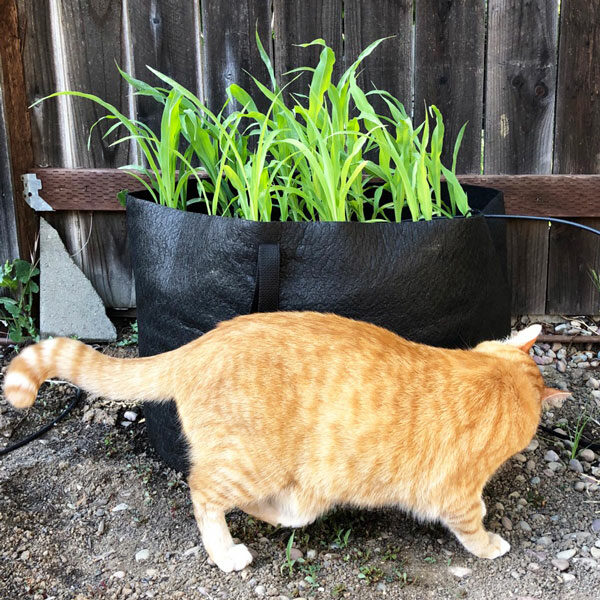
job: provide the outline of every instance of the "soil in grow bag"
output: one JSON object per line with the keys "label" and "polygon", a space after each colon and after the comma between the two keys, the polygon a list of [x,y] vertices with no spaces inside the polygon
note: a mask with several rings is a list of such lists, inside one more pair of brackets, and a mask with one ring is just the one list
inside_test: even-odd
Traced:
{"label": "soil in grow bag", "polygon": [[[179,211],[148,202],[143,195],[129,196],[127,206],[128,234],[136,285],[140,356],[148,356],[168,351],[187,343],[215,327],[218,322],[257,310],[311,310],[336,313],[347,317],[371,322],[415,341],[445,347],[468,347],[486,339],[499,339],[510,333],[510,293],[506,276],[505,226],[501,221],[487,222],[484,213],[503,213],[502,193],[488,188],[464,186],[476,215],[466,218],[394,223],[322,222],[258,222]],[[150,439],[165,462],[186,472],[185,448],[174,403],[145,405],[145,413]]]}

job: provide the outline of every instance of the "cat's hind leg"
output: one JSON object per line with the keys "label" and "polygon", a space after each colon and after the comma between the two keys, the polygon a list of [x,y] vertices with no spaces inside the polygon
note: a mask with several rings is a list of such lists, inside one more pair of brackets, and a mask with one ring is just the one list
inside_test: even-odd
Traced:
{"label": "cat's hind leg", "polygon": [[204,546],[208,554],[215,564],[224,572],[238,571],[243,569],[252,562],[253,557],[247,547],[243,544],[234,544],[225,519],[225,511],[231,507],[226,507],[212,499],[208,502],[206,495],[202,492],[202,488],[195,487],[191,476],[190,483],[191,497],[195,516],[201,535]]}
{"label": "cat's hind leg", "polygon": [[465,548],[478,557],[492,559],[503,555],[510,550],[510,544],[500,536],[486,530],[483,525],[482,520],[485,513],[485,506],[479,496],[466,503],[466,507],[455,510],[448,510],[441,516],[442,520],[456,536]]}

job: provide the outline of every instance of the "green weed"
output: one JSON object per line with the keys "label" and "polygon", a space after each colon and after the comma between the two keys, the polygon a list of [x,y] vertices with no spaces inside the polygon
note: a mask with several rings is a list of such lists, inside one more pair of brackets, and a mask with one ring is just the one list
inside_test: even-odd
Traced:
{"label": "green weed", "polygon": [[7,329],[8,337],[13,343],[19,343],[29,339],[39,342],[39,335],[32,316],[32,312],[34,295],[39,292],[39,288],[34,279],[39,273],[37,266],[21,259],[15,259],[0,266],[0,288],[8,290],[12,297],[4,296],[0,297],[0,323]]}

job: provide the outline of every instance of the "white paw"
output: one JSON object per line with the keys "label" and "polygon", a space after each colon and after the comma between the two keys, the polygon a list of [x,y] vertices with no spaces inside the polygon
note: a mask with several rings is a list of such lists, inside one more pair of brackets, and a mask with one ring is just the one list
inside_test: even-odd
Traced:
{"label": "white paw", "polygon": [[234,571],[238,571],[243,569],[252,562],[253,556],[244,544],[238,544],[229,548],[229,550],[222,556],[217,559],[214,559],[215,564],[224,572],[228,573]]}
{"label": "white paw", "polygon": [[493,559],[501,556],[507,553],[511,549],[510,543],[497,534],[490,534],[490,539],[493,550],[487,554],[486,558]]}

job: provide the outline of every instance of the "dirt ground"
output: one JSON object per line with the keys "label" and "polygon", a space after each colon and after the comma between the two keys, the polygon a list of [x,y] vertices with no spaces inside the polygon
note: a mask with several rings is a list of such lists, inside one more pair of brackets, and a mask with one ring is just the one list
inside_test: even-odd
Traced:
{"label": "dirt ground", "polygon": [[[286,546],[292,530],[271,528],[236,511],[229,516],[232,533],[256,551],[255,561],[245,571],[225,575],[209,564],[194,522],[185,480],[163,465],[147,442],[143,417],[139,407],[97,399],[91,404],[84,400],[67,418],[44,437],[0,459],[0,600],[47,600],[107,598],[203,599],[280,598],[446,598],[597,599],[600,595],[600,466],[594,453],[578,454],[586,445],[581,441],[575,453],[579,461],[570,461],[572,444],[539,432],[529,449],[509,461],[494,477],[485,490],[488,528],[503,535],[513,546],[508,555],[490,562],[474,558],[441,526],[419,523],[397,510],[376,511],[340,510],[294,533],[295,554],[305,562],[286,563]],[[566,373],[560,373],[552,357],[560,348],[538,348],[538,361],[552,363],[541,367],[549,385],[571,389],[575,397],[544,417],[545,425],[563,430],[572,441],[583,424],[583,436],[600,442],[600,409],[594,394],[600,375],[595,356],[600,347],[566,347]],[[0,447],[15,442],[58,413],[72,397],[73,389],[62,383],[45,384],[34,409],[20,414],[0,400]],[[117,348],[113,345],[103,349],[111,354],[133,355],[136,347]],[[0,347],[0,365],[5,366],[13,351]],[[591,352],[576,364],[575,359],[586,349]]]}

